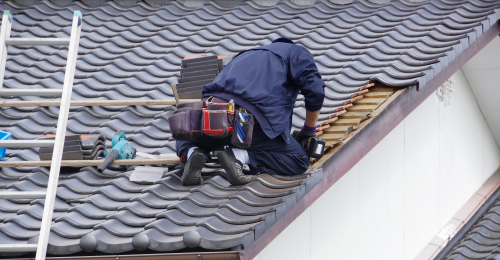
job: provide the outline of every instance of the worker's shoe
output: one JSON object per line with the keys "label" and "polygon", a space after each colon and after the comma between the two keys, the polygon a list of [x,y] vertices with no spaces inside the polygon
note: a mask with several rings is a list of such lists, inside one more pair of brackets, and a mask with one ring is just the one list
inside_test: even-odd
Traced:
{"label": "worker's shoe", "polygon": [[196,148],[188,159],[184,168],[184,172],[181,180],[183,185],[187,186],[194,185],[198,185],[202,183],[201,171],[203,168],[206,161],[205,155],[202,149]]}
{"label": "worker's shoe", "polygon": [[251,182],[253,178],[251,176],[247,176],[243,174],[243,164],[235,158],[232,148],[228,148],[223,151],[218,153],[217,157],[221,165],[226,172],[228,180],[232,185],[243,185]]}

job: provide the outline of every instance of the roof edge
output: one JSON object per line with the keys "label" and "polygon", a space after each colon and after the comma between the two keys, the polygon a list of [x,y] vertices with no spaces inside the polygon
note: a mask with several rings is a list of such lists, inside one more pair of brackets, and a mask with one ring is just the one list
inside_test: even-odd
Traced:
{"label": "roof edge", "polygon": [[256,256],[315,201],[343,176],[369,152],[387,135],[439,87],[491,41],[500,34],[500,27],[498,21],[434,77],[417,91],[417,86],[412,86],[399,90],[393,95],[373,113],[373,117],[365,121],[362,128],[352,133],[341,146],[328,153],[313,168],[323,168],[324,179],[300,200],[282,217],[246,249],[239,251],[242,259],[252,259]]}
{"label": "roof edge", "polygon": [[[240,260],[240,253],[233,251],[222,251],[218,252],[203,252],[181,253],[165,253],[151,254],[111,255],[80,256],[71,256],[49,257],[45,258],[48,260],[92,260],[197,260],[201,259],[206,260]],[[13,258],[11,259],[5,259],[8,260],[32,260],[35,258]]]}

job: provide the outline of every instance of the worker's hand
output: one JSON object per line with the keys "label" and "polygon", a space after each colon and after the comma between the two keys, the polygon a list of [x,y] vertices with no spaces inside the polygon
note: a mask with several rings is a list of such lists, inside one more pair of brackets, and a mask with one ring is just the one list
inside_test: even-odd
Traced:
{"label": "worker's hand", "polygon": [[293,136],[298,143],[304,148],[305,143],[308,139],[312,137],[316,137],[316,127],[309,127],[308,125],[304,124],[303,128],[298,132],[294,132]]}

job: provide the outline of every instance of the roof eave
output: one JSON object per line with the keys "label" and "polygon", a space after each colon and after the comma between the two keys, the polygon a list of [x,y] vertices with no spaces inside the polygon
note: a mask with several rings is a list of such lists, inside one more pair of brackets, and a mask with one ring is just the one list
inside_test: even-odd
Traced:
{"label": "roof eave", "polygon": [[[112,260],[197,260],[201,259],[206,260],[240,260],[240,256],[239,252],[231,251],[220,251],[218,252],[207,252],[173,253],[144,254],[135,254],[113,255],[80,256],[71,256],[51,257],[47,257],[46,260]],[[5,259],[8,260],[31,260],[34,258],[13,258],[11,259]]]}
{"label": "roof eave", "polygon": [[314,168],[323,168],[323,180],[292,207],[289,211],[248,247],[240,251],[242,259],[252,259],[256,256],[289,225],[355,165],[401,122],[439,87],[491,41],[500,34],[500,26],[497,22],[451,62],[438,74],[417,91],[417,86],[412,86],[399,90],[394,94],[374,112],[372,117],[361,124],[359,130],[352,132],[342,145],[327,154],[316,164]]}

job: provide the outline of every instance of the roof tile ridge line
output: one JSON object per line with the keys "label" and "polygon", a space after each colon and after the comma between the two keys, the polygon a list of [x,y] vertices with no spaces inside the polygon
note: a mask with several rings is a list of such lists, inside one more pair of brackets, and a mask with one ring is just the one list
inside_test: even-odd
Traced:
{"label": "roof tile ridge line", "polygon": [[[127,16],[127,12],[130,11],[138,16],[142,17],[141,21],[148,19],[152,15],[145,15],[132,8],[136,6],[145,7],[139,3],[143,3],[143,1],[138,2],[132,6],[128,7],[123,7],[113,1],[107,1],[105,5],[97,7],[86,7],[86,5],[77,1],[75,4],[78,5],[87,10],[96,11],[98,10],[103,12],[110,16],[115,17],[123,17],[131,21],[139,21],[136,19],[132,19]],[[180,15],[174,13],[167,8],[167,4],[155,10],[147,10],[155,13],[163,9],[168,12],[175,16],[181,17],[185,15],[185,14]],[[106,5],[111,7],[120,12],[118,14],[110,13],[105,7]],[[174,5],[179,8],[182,9],[180,4],[173,0],[170,5]],[[100,20],[92,11],[85,15],[91,14]],[[160,19],[162,17],[157,15]]]}
{"label": "roof tile ridge line", "polygon": [[316,4],[317,3],[320,3],[326,6],[331,9],[336,10],[343,10],[349,8],[353,8],[361,12],[364,12],[355,5],[355,2],[353,2],[345,4],[340,4],[332,2],[332,0],[317,0]]}
{"label": "roof tile ridge line", "polygon": [[[465,2],[461,2],[459,3],[462,4],[467,3],[478,8],[491,8],[496,5],[498,5],[498,3],[486,2],[487,3],[483,6],[478,4],[477,2],[468,0],[461,0]],[[446,5],[451,5],[451,3],[446,1],[447,0],[437,0],[440,2]],[[479,1],[484,3],[483,1],[479,0]]]}
{"label": "roof tile ridge line", "polygon": [[[53,32],[51,33],[58,32],[66,32],[67,30],[67,26],[63,25],[54,24],[52,21],[48,20],[42,20],[41,22],[31,23],[26,23],[24,20],[20,19],[16,19],[16,23],[17,22],[27,27],[29,27],[21,30],[17,29],[18,30],[12,30],[19,32],[19,31],[24,32],[28,31],[31,32],[32,28],[36,26],[37,28],[41,28],[40,27],[49,32]],[[48,21],[52,24],[58,27],[56,30],[49,28],[46,24],[42,23],[45,22]],[[69,26],[72,24],[68,24]]]}
{"label": "roof tile ridge line", "polygon": [[234,10],[243,9],[244,6],[249,6],[248,1],[243,1],[238,5],[230,7],[223,6],[213,0],[207,2],[199,9],[204,9],[208,6],[210,6],[218,10],[218,11],[229,12],[227,13],[234,11]]}
{"label": "roof tile ridge line", "polygon": [[410,7],[420,7],[431,3],[432,1],[413,2],[408,0],[399,0],[396,2],[400,3],[405,6]]}
{"label": "roof tile ridge line", "polygon": [[376,9],[386,7],[392,5],[392,2],[389,2],[381,4],[373,3],[367,0],[354,0],[353,3],[358,3],[368,8],[371,8]]}
{"label": "roof tile ridge line", "polygon": [[300,5],[296,4],[290,0],[280,0],[276,6],[278,6],[278,4],[283,4],[287,6],[296,10],[306,11],[312,7],[313,7],[317,4],[317,0],[312,4],[306,5]]}
{"label": "roof tile ridge line", "polygon": [[[342,39],[346,37],[352,40],[357,43],[362,44],[371,44],[382,41],[389,46],[386,39],[382,39],[385,37],[388,37],[399,43],[404,44],[420,43],[424,44],[429,47],[434,48],[443,48],[455,45],[459,40],[442,41],[446,46],[441,47],[437,47],[430,44],[426,42],[425,37],[429,36],[430,37],[438,41],[440,41],[431,36],[432,31],[428,32],[424,35],[416,37],[411,37],[417,39],[414,41],[405,41],[396,37],[390,32],[379,33],[375,32],[373,33],[380,34],[378,38],[373,38],[365,36],[362,32],[359,31],[359,26],[352,28],[348,31],[345,35],[341,36],[331,43],[334,44],[338,42],[342,42]],[[349,34],[351,32],[355,32],[368,39],[373,39],[370,41],[366,41],[360,42],[361,39],[358,39]],[[317,40],[311,37],[307,37],[314,42],[318,42]],[[373,32],[370,29],[363,26],[367,30]],[[402,35],[405,36],[405,35],[401,33],[396,29],[397,32]],[[319,33],[317,33],[326,39],[328,39]],[[315,30],[311,31],[315,33]],[[324,29],[328,30],[327,28]]]}
{"label": "roof tile ridge line", "polygon": [[157,11],[163,9],[168,11],[168,6],[174,6],[182,10],[182,11],[191,12],[193,11],[193,8],[191,8],[187,7],[176,1],[169,1],[168,4],[158,7],[151,6],[150,4],[144,1],[140,1],[136,3],[143,8],[148,11]]}
{"label": "roof tile ridge line", "polygon": [[[35,16],[25,10],[34,9],[36,8],[24,8],[19,10],[14,11],[14,19],[17,21],[16,15],[21,14],[23,14],[36,21],[44,21],[51,20],[48,18],[44,18],[40,19],[39,17]],[[57,13],[58,14],[52,16],[55,16],[60,17],[64,20],[70,21],[68,18],[64,17],[61,13]],[[11,3],[11,1],[7,1],[7,3]]]}
{"label": "roof tile ridge line", "polygon": [[[59,71],[56,71],[52,72],[52,74],[47,77],[48,76],[43,76],[39,75],[34,71],[28,68],[21,69],[19,70],[15,70],[11,68],[12,69],[8,69],[9,72],[17,73],[13,75],[6,75],[5,78],[7,79],[15,78],[16,74],[18,74],[25,73],[34,78],[42,80],[45,79],[52,79],[57,82],[62,84],[63,80],[62,81],[55,76],[54,74],[59,73],[57,72],[62,72],[60,68]],[[8,66],[5,68],[9,68]]]}
{"label": "roof tile ridge line", "polygon": [[[486,19],[488,15],[494,13],[493,9],[486,11],[477,17],[471,17],[465,16],[457,9],[455,9],[449,13],[445,15],[435,15],[443,17],[441,19],[445,18],[453,21],[460,24],[464,23],[458,20],[458,19],[453,17],[452,15],[455,14],[462,18],[470,20],[478,21],[482,21]],[[415,13],[424,18],[431,21],[434,20],[440,20],[440,18],[431,19],[423,17],[423,15],[419,13]],[[433,13],[428,10],[424,8],[423,10],[424,10],[434,15]],[[474,22],[470,22],[468,23],[472,23]],[[418,9],[421,10],[423,9]]]}
{"label": "roof tile ridge line", "polygon": [[[277,9],[278,9],[279,4],[286,0],[279,0],[275,5],[271,6],[263,6],[259,5],[253,1],[245,1],[241,4],[237,6],[229,8],[226,8],[219,5],[216,2],[212,1],[208,2],[204,7],[208,5],[212,6],[217,9],[221,11],[225,11],[226,12],[223,16],[231,14],[243,20],[243,19],[238,16],[238,15],[234,13],[239,10],[240,11],[246,14],[246,15],[256,17],[254,18],[260,17],[265,14],[271,14],[272,16],[272,10]],[[251,10],[247,10],[247,6],[259,12],[259,14],[254,14],[249,11]]]}
{"label": "roof tile ridge line", "polygon": [[[37,16],[32,16],[27,12],[23,10],[30,9],[34,9],[43,14],[51,17],[53,16],[57,16],[62,18],[67,21],[68,21],[68,26],[71,26],[71,17],[66,17],[60,13],[59,12],[53,13],[48,13],[44,10],[40,9],[38,5],[33,5],[26,8],[20,7],[16,8],[21,10],[17,10],[17,12],[21,12],[28,16],[34,20],[39,20]],[[59,11],[62,11],[67,10],[72,13],[74,11],[73,10],[66,7],[61,7],[53,8],[46,3],[51,1],[42,1],[41,3],[47,6],[52,9]],[[42,18],[42,21],[50,20],[50,18],[44,17],[46,18]],[[6,2],[11,4],[11,1]]]}
{"label": "roof tile ridge line", "polygon": [[269,11],[276,8],[277,7],[282,4],[286,4],[289,0],[278,0],[274,5],[268,6],[261,5],[252,0],[250,1],[245,1],[244,3],[249,6],[253,8],[258,11]]}
{"label": "roof tile ridge line", "polygon": [[[328,178],[326,175],[321,182],[317,185],[299,201],[286,213],[287,217],[282,217],[259,238],[244,250],[241,251],[245,259],[251,259],[259,253],[289,225],[353,166],[363,157],[381,140],[441,85],[447,79],[467,61],[495,37],[500,33],[500,25],[497,23],[481,36],[471,48],[467,48],[424,87],[417,93],[415,86],[404,89],[397,95],[393,95],[391,101],[384,110],[379,110],[376,116],[366,121],[364,127],[357,131],[336,151],[327,158],[321,161],[315,168],[323,167],[324,174],[334,174],[335,178]],[[343,169],[331,167],[336,160],[343,160]],[[366,141],[366,146],[362,147],[356,146],[356,140],[371,139]],[[369,134],[371,128],[375,128],[380,135],[375,138]],[[340,172],[336,174],[328,172],[329,168]],[[325,182],[330,180],[330,184]],[[400,112],[404,110],[404,114]]]}

